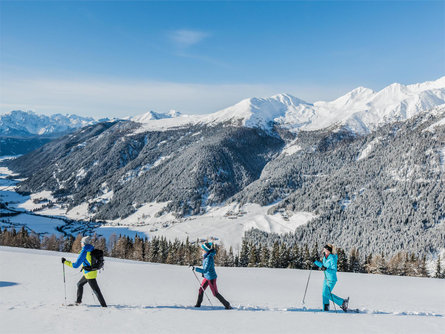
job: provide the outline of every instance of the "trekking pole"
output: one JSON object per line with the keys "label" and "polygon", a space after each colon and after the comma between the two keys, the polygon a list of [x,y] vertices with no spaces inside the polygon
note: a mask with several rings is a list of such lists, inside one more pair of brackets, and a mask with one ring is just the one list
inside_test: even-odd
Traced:
{"label": "trekking pole", "polygon": [[337,313],[336,306],[336,305],[333,299],[331,290],[328,283],[325,271],[323,271],[325,277],[326,283],[327,286],[330,293],[331,299],[332,303],[333,302],[335,313]]}
{"label": "trekking pole", "polygon": [[64,287],[65,303],[65,307],[67,304],[66,289],[65,271],[65,267],[63,262],[62,264],[63,268],[63,273]]}
{"label": "trekking pole", "polygon": [[207,294],[203,288],[202,287],[198,277],[197,276],[195,271],[193,270],[192,270],[195,277],[198,282],[198,283],[200,287],[200,289],[202,288],[205,295],[211,306],[213,306],[213,305]]}
{"label": "trekking pole", "polygon": [[305,298],[309,282],[312,270],[312,266],[311,265],[310,269],[306,285],[304,295],[303,297],[302,304],[303,309],[306,309],[305,302]]}

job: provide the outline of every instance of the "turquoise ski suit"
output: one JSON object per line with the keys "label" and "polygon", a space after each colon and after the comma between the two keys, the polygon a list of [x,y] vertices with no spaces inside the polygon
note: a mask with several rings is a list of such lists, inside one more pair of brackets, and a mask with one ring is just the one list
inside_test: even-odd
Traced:
{"label": "turquoise ski suit", "polygon": [[320,268],[325,267],[324,275],[325,279],[324,278],[322,297],[323,295],[323,305],[329,304],[330,299],[331,300],[338,305],[341,306],[345,300],[331,293],[337,281],[337,264],[338,256],[335,254],[329,254],[328,257],[323,256],[322,262],[316,261],[313,263]]}

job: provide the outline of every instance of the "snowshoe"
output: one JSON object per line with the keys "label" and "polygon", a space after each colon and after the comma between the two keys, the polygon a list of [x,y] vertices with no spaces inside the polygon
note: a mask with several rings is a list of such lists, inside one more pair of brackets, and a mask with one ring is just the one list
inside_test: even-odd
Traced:
{"label": "snowshoe", "polygon": [[345,312],[347,312],[348,311],[349,297],[345,299],[344,298],[343,304],[342,302],[341,309]]}

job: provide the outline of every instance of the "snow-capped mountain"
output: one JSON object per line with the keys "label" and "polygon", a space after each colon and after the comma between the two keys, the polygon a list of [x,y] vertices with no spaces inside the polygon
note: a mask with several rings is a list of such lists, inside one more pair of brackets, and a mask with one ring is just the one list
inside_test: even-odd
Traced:
{"label": "snow-capped mountain", "polygon": [[312,104],[297,98],[289,94],[280,94],[267,98],[251,98],[243,100],[234,105],[211,114],[203,115],[181,115],[174,118],[167,116],[161,118],[149,113],[142,116],[145,123],[140,131],[153,130],[161,130],[177,127],[201,124],[212,125],[223,123],[228,123],[232,125],[269,130],[275,124],[292,131],[307,130],[319,130],[336,124],[343,125],[351,131],[364,134],[390,122],[406,120],[423,111],[445,103],[445,76],[435,81],[409,85],[394,83],[377,92],[365,87],[359,87],[332,101],[319,101]]}
{"label": "snow-capped mountain", "polygon": [[0,115],[0,135],[3,136],[25,136],[23,137],[38,135],[51,135],[64,133],[92,124],[99,122],[91,117],[83,117],[75,115],[66,115],[56,114],[49,116],[43,115],[39,115],[31,111],[26,111],[15,110],[2,115]]}
{"label": "snow-capped mountain", "polygon": [[275,122],[277,118],[281,117],[289,112],[298,112],[300,109],[310,105],[310,104],[289,94],[279,94],[268,98],[252,98],[243,100],[232,106],[204,117],[202,121],[208,124],[213,124],[229,122],[251,128],[257,127],[265,129],[269,128],[271,123]]}
{"label": "snow-capped mountain", "polygon": [[[354,132],[366,133],[390,122],[406,120],[425,110],[429,110],[437,106],[445,103],[445,76],[435,81],[405,86],[397,83],[392,84],[377,92],[375,92],[370,89],[362,87],[357,88],[334,101],[326,102],[321,101],[317,102],[312,106],[306,107],[306,111],[313,111],[313,116],[307,126],[301,127],[306,130],[313,130],[327,127],[335,123],[339,123],[344,125]],[[290,127],[297,125],[294,121],[297,117],[290,111],[279,121]]]}
{"label": "snow-capped mountain", "polygon": [[[213,217],[213,208],[255,205],[267,207],[267,218],[255,222],[255,226],[273,232],[270,227],[276,216],[283,215],[277,223],[299,222],[298,214],[305,214],[310,221],[300,226],[293,237],[308,245],[316,242],[335,239],[346,247],[360,247],[374,253],[389,253],[409,249],[417,253],[438,251],[445,239],[444,213],[445,131],[444,77],[437,81],[407,86],[393,84],[378,92],[360,87],[331,102],[308,103],[284,94],[262,99],[257,98],[247,99],[233,106],[209,115],[180,115],[160,116],[152,112],[140,117],[144,122],[124,120],[94,124],[52,141],[40,148],[4,164],[25,180],[17,186],[21,193],[30,193],[38,197],[50,193],[61,212],[85,219],[104,220],[112,224],[125,221],[132,225],[143,222],[148,230],[169,228],[171,233],[191,233],[183,223],[187,217],[208,215]],[[233,221],[223,221],[218,233],[222,234],[233,226]],[[250,217],[256,213],[246,211],[243,215]],[[344,126],[326,127],[340,122]],[[378,235],[379,242],[369,244]],[[351,129],[364,133],[357,136]],[[303,131],[319,127],[319,131]]]}
{"label": "snow-capped mountain", "polygon": [[150,111],[141,115],[138,115],[130,118],[130,120],[136,122],[141,123],[145,123],[149,121],[156,120],[171,118],[179,117],[181,115],[180,112],[179,112],[175,110],[171,110],[167,113],[161,113],[150,110]]}

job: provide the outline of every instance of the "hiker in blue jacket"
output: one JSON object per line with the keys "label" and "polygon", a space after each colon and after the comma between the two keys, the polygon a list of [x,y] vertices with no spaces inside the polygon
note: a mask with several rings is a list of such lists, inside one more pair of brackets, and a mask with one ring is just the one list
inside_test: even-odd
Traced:
{"label": "hiker in blue jacket", "polygon": [[[97,276],[97,270],[93,270],[89,271],[84,268],[82,269],[83,275],[77,285],[77,297],[75,305],[79,305],[82,303],[83,287],[86,283],[88,283],[96,295],[102,307],[107,307],[106,303],[99,287],[96,280]],[[68,266],[74,268],[78,268],[81,264],[83,267],[87,267],[91,266],[91,252],[95,249],[90,243],[89,245],[90,239],[87,235],[81,239],[81,244],[82,248],[80,253],[77,259],[74,263],[65,259],[63,256],[61,260],[62,263]]]}
{"label": "hiker in blue jacket", "polygon": [[344,312],[347,312],[349,300],[349,296],[347,299],[343,299],[331,293],[337,281],[337,263],[338,257],[336,254],[332,254],[332,250],[333,246],[328,244],[323,247],[323,257],[322,262],[316,261],[313,263],[320,268],[324,273],[323,294],[322,292],[323,299],[324,311],[329,311],[329,301],[331,300],[338,305],[339,305]]}
{"label": "hiker in blue jacket", "polygon": [[195,307],[200,307],[203,300],[204,290],[209,286],[214,296],[223,304],[226,309],[231,309],[230,303],[226,300],[224,298],[218,291],[216,282],[217,276],[215,269],[214,261],[214,257],[216,253],[212,243],[206,242],[201,245],[203,258],[203,268],[195,267],[192,266],[191,269],[202,274],[203,278],[199,291],[197,303],[196,303]]}

